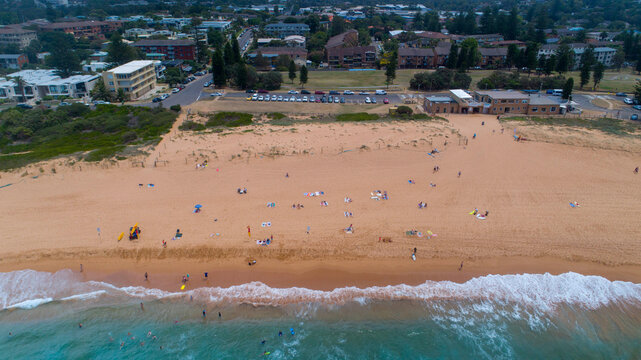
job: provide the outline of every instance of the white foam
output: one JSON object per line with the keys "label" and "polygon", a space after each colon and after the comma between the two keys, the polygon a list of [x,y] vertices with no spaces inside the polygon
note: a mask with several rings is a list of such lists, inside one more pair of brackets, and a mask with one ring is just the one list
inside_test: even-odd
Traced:
{"label": "white foam", "polygon": [[83,282],[69,270],[52,273],[26,270],[0,274],[0,303],[4,309],[31,300],[50,298],[64,300],[87,300],[102,296],[120,296],[150,299],[192,297],[197,300],[219,303],[266,305],[276,306],[280,305],[313,303],[330,305],[352,303],[367,305],[373,300],[418,300],[429,301],[436,306],[432,300],[449,299],[462,299],[477,300],[473,312],[489,314],[496,310],[493,306],[509,304],[532,307],[542,311],[552,310],[559,304],[579,305],[591,309],[617,302],[641,303],[641,284],[618,281],[611,281],[599,276],[586,276],[572,272],[559,275],[543,274],[491,275],[475,278],[463,283],[427,281],[419,286],[399,285],[362,288],[348,287],[325,291],[294,287],[290,288],[273,288],[259,282],[255,282],[224,288],[216,287],[202,288],[181,292],[173,292],[136,286],[118,287],[108,283],[92,281]]}
{"label": "white foam", "polygon": [[7,307],[6,309],[32,309],[42,304],[48,303],[54,300],[51,298],[41,298],[39,299],[32,299],[21,302]]}

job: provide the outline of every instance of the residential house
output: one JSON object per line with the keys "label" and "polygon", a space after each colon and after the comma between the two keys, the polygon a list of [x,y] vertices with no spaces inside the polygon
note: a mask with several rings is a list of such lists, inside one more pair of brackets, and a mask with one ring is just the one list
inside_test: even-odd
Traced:
{"label": "residential house", "polygon": [[[0,91],[0,98],[14,98],[23,101],[32,100],[41,100],[44,96],[81,98],[88,95],[99,77],[99,75],[74,75],[67,78],[63,78],[56,74],[56,70],[24,70],[7,75],[7,81],[0,81],[0,87],[4,87],[4,90]],[[14,82],[10,79],[16,77],[21,78],[24,83],[24,95],[25,99],[22,99],[22,91],[6,89]],[[18,87],[15,83],[14,87]]]}
{"label": "residential house", "polygon": [[259,54],[264,58],[269,60],[270,66],[273,67],[277,65],[278,58],[281,56],[286,56],[290,59],[296,61],[294,62],[306,61],[307,57],[307,51],[305,48],[295,47],[261,47],[246,56],[254,63]]}
{"label": "residential house", "polygon": [[441,43],[434,48],[434,51],[436,59],[435,66],[438,67],[436,68],[445,66],[451,49],[451,45],[447,44],[447,45]]}
{"label": "residential house", "polygon": [[232,21],[213,21],[205,20],[207,21],[202,21],[202,23],[196,27],[200,30],[208,31],[206,30],[212,29],[216,30],[223,31],[227,29],[231,26]]}
{"label": "residential house", "polygon": [[18,46],[21,50],[22,49],[29,45],[33,40],[37,39],[37,35],[36,31],[23,29],[18,26],[0,26],[0,45],[9,45],[13,44]]}
{"label": "residential house", "polygon": [[123,23],[122,21],[78,21],[76,22],[66,22],[52,23],[40,25],[40,29],[43,31],[56,31],[71,34],[76,38],[86,38],[90,40],[98,39],[103,40],[112,33],[122,27]]}
{"label": "residential house", "polygon": [[102,73],[103,80],[106,86],[111,91],[116,93],[120,88],[134,100],[139,98],[149,91],[155,88],[156,84],[156,62],[147,60],[136,60],[106,71]]}
{"label": "residential house", "polygon": [[325,47],[328,65],[330,68],[341,67],[373,67],[376,60],[377,51],[375,46],[358,46],[358,31],[352,29],[329,39]]}
{"label": "residential house", "polygon": [[196,55],[196,43],[192,40],[141,40],[134,43],[133,46],[139,49],[144,53],[154,58],[158,57],[158,54],[165,54],[164,58],[170,60],[180,59],[185,60],[194,60]]}
{"label": "residential house", "polygon": [[507,55],[507,48],[486,48],[482,47],[478,49],[481,55],[481,60],[479,66],[483,68],[490,69],[495,69],[503,67],[506,61]]}
{"label": "residential house", "polygon": [[398,49],[398,67],[404,69],[415,69],[422,68],[427,69],[436,67],[437,57],[433,48],[420,48],[402,47]]}
{"label": "residential house", "polygon": [[288,36],[293,35],[299,35],[303,36],[309,33],[310,29],[307,24],[299,23],[277,23],[275,24],[270,24],[266,25],[264,29],[266,33],[271,35],[282,39]]}
{"label": "residential house", "polygon": [[28,63],[28,58],[26,54],[0,54],[0,68],[13,69],[22,69],[23,66]]}
{"label": "residential house", "polygon": [[[612,66],[614,56],[616,52],[616,49],[609,47],[597,47],[593,48],[595,59],[603,64],[607,67]],[[567,44],[573,53],[573,70],[577,70],[581,65],[581,56],[591,45],[584,43],[573,43]],[[556,54],[561,45],[555,44],[545,44],[538,50],[538,56],[548,58],[552,55]]]}

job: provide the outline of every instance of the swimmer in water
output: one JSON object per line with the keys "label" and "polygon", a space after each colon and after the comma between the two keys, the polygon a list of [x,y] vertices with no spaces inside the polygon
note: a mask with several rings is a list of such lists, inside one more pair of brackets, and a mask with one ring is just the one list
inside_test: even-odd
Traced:
{"label": "swimmer in water", "polygon": [[206,318],[206,310],[203,310],[202,312],[203,318]]}
{"label": "swimmer in water", "polygon": [[279,331],[278,336],[281,337],[282,337],[283,334],[282,331]]}
{"label": "swimmer in water", "polygon": [[218,312],[218,317],[221,318],[222,318],[222,316],[221,312]]}

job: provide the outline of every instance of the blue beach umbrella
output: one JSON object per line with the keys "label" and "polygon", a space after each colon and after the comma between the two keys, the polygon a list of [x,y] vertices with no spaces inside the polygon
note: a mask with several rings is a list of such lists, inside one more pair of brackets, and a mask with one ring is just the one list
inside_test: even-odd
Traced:
{"label": "blue beach umbrella", "polygon": [[202,208],[202,205],[201,204],[197,204],[196,206],[195,204],[195,208],[200,209],[198,208]]}

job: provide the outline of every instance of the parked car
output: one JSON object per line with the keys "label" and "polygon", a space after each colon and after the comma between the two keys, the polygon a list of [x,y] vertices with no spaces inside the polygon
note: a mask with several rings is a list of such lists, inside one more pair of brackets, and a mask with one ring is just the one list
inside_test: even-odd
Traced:
{"label": "parked car", "polygon": [[639,119],[637,114],[632,114],[630,118],[630,120],[637,120]]}
{"label": "parked car", "polygon": [[163,100],[159,97],[156,97],[152,99],[153,104],[154,103],[160,102]]}
{"label": "parked car", "polygon": [[299,97],[297,97],[296,100],[296,102],[302,102],[302,99]]}
{"label": "parked car", "polygon": [[254,101],[258,100],[258,96],[259,95],[255,94],[252,96],[252,100]]}
{"label": "parked car", "polygon": [[295,96],[291,96],[289,101],[291,102],[295,102],[296,101],[296,97]]}
{"label": "parked car", "polygon": [[290,90],[289,89],[288,94],[298,94],[299,92],[295,90]]}
{"label": "parked car", "polygon": [[169,94],[164,94],[159,97],[163,100],[164,100],[168,98],[169,96]]}
{"label": "parked car", "polygon": [[181,90],[178,88],[173,88],[172,91],[172,93],[177,93]]}
{"label": "parked car", "polygon": [[264,101],[270,101],[270,99],[271,99],[269,95],[267,95],[264,97]]}
{"label": "parked car", "polygon": [[340,103],[345,103],[345,98],[343,97],[340,98]]}
{"label": "parked car", "polygon": [[618,92],[617,91],[616,96],[620,97],[624,97],[628,95],[627,94],[623,92]]}
{"label": "parked car", "polygon": [[220,92],[216,92],[209,95],[213,97],[223,96],[224,94]]}
{"label": "parked car", "polygon": [[258,92],[259,93],[261,93],[266,94],[270,92],[268,91],[263,89],[259,89]]}
{"label": "parked car", "polygon": [[374,97],[372,97],[371,100],[372,104],[376,104],[377,102],[376,98]]}
{"label": "parked car", "polygon": [[312,93],[311,92],[307,90],[302,90],[301,89],[300,94],[304,94],[308,95]]}
{"label": "parked car", "polygon": [[306,96],[305,95],[302,99],[303,102],[308,102],[308,97]]}
{"label": "parked car", "polygon": [[252,89],[248,89],[244,92],[249,93],[255,94],[256,92],[257,91]]}
{"label": "parked car", "polygon": [[387,94],[385,90],[376,90],[375,93],[377,95],[385,95]]}
{"label": "parked car", "polygon": [[330,93],[328,94],[333,95],[340,95],[340,93],[338,91],[332,90],[328,92]]}
{"label": "parked car", "polygon": [[247,102],[248,101],[252,101],[252,97],[251,96],[247,96],[249,97],[246,97]]}
{"label": "parked car", "polygon": [[637,110],[641,110],[641,105],[633,105],[632,107]]}
{"label": "parked car", "polygon": [[365,91],[362,91],[358,94],[361,95],[370,95],[370,93]]}
{"label": "parked car", "polygon": [[368,104],[372,103],[371,102],[371,99],[368,97],[365,98],[365,103]]}
{"label": "parked car", "polygon": [[285,96],[283,99],[284,102],[289,102],[289,98]]}
{"label": "parked car", "polygon": [[328,99],[328,103],[333,103],[333,96],[330,95]]}
{"label": "parked car", "polygon": [[315,96],[311,95],[309,98],[309,102],[315,102]]}
{"label": "parked car", "polygon": [[340,101],[338,96],[335,96],[334,99],[334,103],[339,103]]}
{"label": "parked car", "polygon": [[384,98],[383,103],[385,104],[389,104],[389,99],[388,98]]}
{"label": "parked car", "polygon": [[314,92],[316,93],[315,94],[319,95],[323,95],[326,93],[323,91],[318,90]]}
{"label": "parked car", "polygon": [[343,93],[343,95],[354,95],[354,92],[350,90],[345,90]]}
{"label": "parked car", "polygon": [[633,99],[629,98],[626,98],[622,101],[626,104],[632,105],[634,102],[633,103]]}
{"label": "parked car", "polygon": [[280,102],[284,101],[283,100],[283,96],[278,96],[277,100]]}
{"label": "parked car", "polygon": [[258,96],[257,100],[259,101],[263,101],[264,99],[265,98],[261,95],[262,96]]}
{"label": "parked car", "polygon": [[273,101],[277,101],[277,95],[272,95],[271,101],[272,100]]}
{"label": "parked car", "polygon": [[33,109],[33,106],[32,106],[28,104],[22,103],[20,103],[15,106],[23,109]]}
{"label": "parked car", "polygon": [[61,102],[57,105],[60,106],[69,106],[72,105],[68,102]]}
{"label": "parked car", "polygon": [[208,81],[209,82],[205,82],[203,85],[203,87],[209,87],[213,84],[212,83]]}
{"label": "parked car", "polygon": [[93,102],[94,105],[103,105],[107,104],[107,105],[111,103],[106,101],[100,100],[98,100]]}

